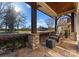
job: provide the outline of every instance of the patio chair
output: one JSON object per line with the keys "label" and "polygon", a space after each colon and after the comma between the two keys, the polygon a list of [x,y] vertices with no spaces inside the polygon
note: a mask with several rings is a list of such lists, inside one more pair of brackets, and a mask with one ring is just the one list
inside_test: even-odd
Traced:
{"label": "patio chair", "polygon": [[51,35],[50,33],[49,38],[56,40],[56,42],[59,42],[59,38],[60,38],[62,34],[60,33],[54,33]]}
{"label": "patio chair", "polygon": [[59,38],[61,37],[61,33],[49,33],[49,36],[47,40],[46,41],[46,47],[50,48],[54,48],[55,47],[58,42],[59,44],[60,39]]}

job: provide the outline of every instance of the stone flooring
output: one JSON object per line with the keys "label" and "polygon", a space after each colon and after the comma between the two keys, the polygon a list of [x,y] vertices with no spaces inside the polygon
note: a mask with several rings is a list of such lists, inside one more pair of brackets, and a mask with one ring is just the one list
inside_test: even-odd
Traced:
{"label": "stone flooring", "polygon": [[55,51],[59,53],[64,56],[71,57],[79,57],[79,52],[77,48],[77,44],[76,41],[73,41],[69,39],[65,39],[67,40],[64,40],[60,43],[62,44],[60,44],[53,49]]}
{"label": "stone flooring", "polygon": [[55,48],[51,49],[47,48],[43,46],[40,46],[38,49],[34,50],[30,49],[26,47],[27,48],[22,48],[17,50],[14,52],[7,54],[2,55],[1,57],[79,57],[79,51],[77,50],[77,46],[76,41],[72,41],[72,40],[67,39],[65,40],[64,40],[60,43],[62,44],[57,45]]}
{"label": "stone flooring", "polygon": [[41,47],[39,48],[35,50],[34,50],[27,48],[23,48],[19,50],[16,52],[16,56],[18,57],[22,56],[20,57],[39,57],[37,56],[41,57],[39,56],[44,56],[44,49],[45,48]]}

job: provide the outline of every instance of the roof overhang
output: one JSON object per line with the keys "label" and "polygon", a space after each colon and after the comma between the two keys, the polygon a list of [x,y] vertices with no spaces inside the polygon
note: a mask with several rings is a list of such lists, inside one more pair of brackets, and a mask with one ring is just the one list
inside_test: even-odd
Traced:
{"label": "roof overhang", "polygon": [[[38,5],[42,6],[37,9],[49,15],[49,16],[53,16],[51,17],[55,16],[55,17],[63,15],[69,13],[75,12],[76,11],[76,7],[77,3],[75,1],[74,3],[70,2],[69,3],[65,2],[61,2],[55,3],[57,2],[51,2],[51,5],[49,1],[48,3],[46,2],[47,3],[43,2],[37,2],[37,6]],[[57,10],[58,7],[59,10]],[[58,4],[58,5],[57,6],[57,4]],[[63,6],[62,7],[62,5],[63,5]]]}
{"label": "roof overhang", "polygon": [[[66,15],[64,14],[75,12],[77,9],[77,2],[37,2],[37,5],[41,7],[36,8],[39,10],[52,17],[58,17],[62,15]],[[27,4],[32,4],[30,2]]]}

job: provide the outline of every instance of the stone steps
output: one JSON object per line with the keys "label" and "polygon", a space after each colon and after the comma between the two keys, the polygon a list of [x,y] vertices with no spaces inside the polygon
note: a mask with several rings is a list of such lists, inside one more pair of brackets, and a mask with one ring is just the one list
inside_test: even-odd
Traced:
{"label": "stone steps", "polygon": [[72,41],[72,40],[67,39],[62,41],[64,43],[68,43],[72,45],[73,43],[73,45],[77,45],[77,42],[76,41]]}
{"label": "stone steps", "polygon": [[54,51],[50,49],[49,49],[47,53],[51,56],[54,57],[65,57],[63,55],[59,54],[59,53]]}
{"label": "stone steps", "polygon": [[72,51],[62,47],[63,46],[56,46],[53,50],[58,53],[64,56],[69,57],[78,57],[79,55],[79,54],[75,53]]}
{"label": "stone steps", "polygon": [[71,51],[75,53],[77,53],[77,46],[75,42],[71,41],[67,42],[69,41],[64,41],[59,45],[57,45]]}
{"label": "stone steps", "polygon": [[60,44],[53,49],[55,51],[59,53],[64,56],[71,57],[79,56],[79,53],[77,52],[76,41],[69,40],[65,40],[60,43],[62,44]]}

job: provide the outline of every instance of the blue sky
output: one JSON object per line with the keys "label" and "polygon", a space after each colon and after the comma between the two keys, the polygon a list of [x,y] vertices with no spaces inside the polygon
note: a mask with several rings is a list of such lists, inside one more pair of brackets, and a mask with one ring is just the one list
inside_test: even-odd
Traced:
{"label": "blue sky", "polygon": [[[23,12],[26,17],[25,21],[26,23],[25,22],[26,27],[29,27],[31,24],[31,7],[27,4],[22,2],[18,2],[16,3],[12,3],[16,6],[15,7],[20,9],[21,11],[22,12]],[[37,27],[41,26],[46,27],[47,27],[46,23],[46,19],[52,19],[54,18],[52,18],[50,17],[41,12],[37,10]],[[54,22],[54,20],[53,20],[53,24]],[[52,26],[54,27],[54,24]]]}

